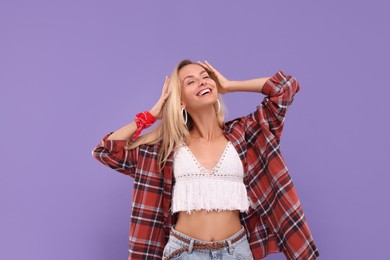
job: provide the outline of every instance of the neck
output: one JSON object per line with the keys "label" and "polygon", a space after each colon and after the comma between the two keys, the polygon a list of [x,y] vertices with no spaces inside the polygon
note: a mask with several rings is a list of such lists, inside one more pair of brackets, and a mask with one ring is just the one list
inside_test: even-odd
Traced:
{"label": "neck", "polygon": [[204,111],[197,111],[197,113],[191,113],[191,117],[194,123],[193,128],[190,132],[191,138],[202,139],[207,142],[210,142],[219,137],[223,134],[223,130],[218,124],[217,116],[213,107]]}

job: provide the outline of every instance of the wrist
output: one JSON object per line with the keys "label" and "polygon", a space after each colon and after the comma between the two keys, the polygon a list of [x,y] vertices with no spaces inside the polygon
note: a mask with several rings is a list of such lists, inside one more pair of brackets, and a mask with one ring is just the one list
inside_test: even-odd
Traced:
{"label": "wrist", "polygon": [[152,109],[148,111],[153,117],[157,119],[158,117],[157,118],[158,114],[157,111],[152,108]]}
{"label": "wrist", "polygon": [[154,117],[157,119],[159,119],[159,117],[161,109],[158,103],[156,103],[148,112]]}
{"label": "wrist", "polygon": [[226,91],[225,93],[233,92],[238,91],[240,85],[240,81],[229,81],[226,86]]}
{"label": "wrist", "polygon": [[132,140],[134,140],[138,138],[142,130],[149,127],[156,121],[156,117],[153,116],[149,111],[145,111],[137,114],[135,120],[134,120],[137,126],[137,129],[133,136]]}

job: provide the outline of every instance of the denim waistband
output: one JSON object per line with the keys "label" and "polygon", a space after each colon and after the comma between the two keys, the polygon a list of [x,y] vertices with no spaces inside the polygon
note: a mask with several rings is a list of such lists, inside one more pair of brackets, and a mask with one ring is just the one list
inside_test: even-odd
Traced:
{"label": "denim waistband", "polygon": [[[182,246],[189,246],[189,252],[192,252],[192,246],[194,243],[208,245],[206,244],[221,243],[226,243],[226,247],[228,247],[228,251],[230,252],[235,245],[240,243],[247,239],[246,235],[243,236],[238,240],[233,243],[232,244],[232,240],[233,240],[241,235],[246,232],[244,226],[241,225],[241,229],[238,232],[231,236],[225,239],[211,242],[200,240],[189,236],[174,229],[174,226],[171,227],[171,232],[175,233],[176,234],[189,240],[191,242],[189,243],[188,243],[173,236],[170,236],[169,239],[174,243],[178,244]],[[202,250],[204,249],[200,249],[198,250]]]}

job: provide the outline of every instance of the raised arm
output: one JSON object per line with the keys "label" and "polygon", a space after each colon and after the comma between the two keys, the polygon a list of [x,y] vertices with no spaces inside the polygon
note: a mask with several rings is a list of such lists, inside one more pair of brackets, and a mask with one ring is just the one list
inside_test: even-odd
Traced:
{"label": "raised arm", "polygon": [[265,77],[252,79],[248,80],[236,81],[229,80],[226,78],[209,63],[206,61],[203,63],[198,61],[199,64],[211,72],[211,77],[216,81],[219,93],[224,94],[232,92],[255,92],[262,93],[262,88],[265,83],[270,77]]}
{"label": "raised arm", "polygon": [[201,62],[198,63],[210,71],[213,78],[217,84],[219,92],[223,94],[233,92],[255,92],[262,93],[266,95],[261,104],[257,107],[256,111],[246,117],[247,121],[248,127],[252,128],[254,124],[263,124],[263,127],[267,127],[279,142],[281,136],[286,113],[287,109],[292,103],[294,96],[300,89],[300,85],[294,77],[285,74],[280,70],[273,76],[240,81],[232,81],[227,79],[210,64],[207,61],[203,63]]}
{"label": "raised arm", "polygon": [[125,150],[124,148],[127,142],[126,140],[107,140],[113,133],[112,131],[104,136],[100,142],[96,145],[92,151],[92,155],[96,160],[109,167],[119,172],[134,178],[135,168],[137,160],[138,154],[137,148],[130,150]]}
{"label": "raised arm", "polygon": [[[137,129],[137,125],[135,121],[132,121],[132,122],[124,126],[117,130],[106,139],[111,140],[128,140],[132,138],[135,133]],[[169,80],[170,80],[168,76],[166,76],[164,84],[162,91],[162,93],[159,99],[149,112],[157,119],[161,119],[161,111],[164,104],[169,95],[170,92],[168,88],[169,84]]]}
{"label": "raised arm", "polygon": [[269,129],[275,136],[279,142],[281,136],[287,111],[294,99],[295,94],[300,90],[300,86],[298,82],[294,77],[285,74],[279,70],[276,74],[267,80],[262,87],[261,92],[266,95],[261,104],[252,115],[256,121]]}
{"label": "raised arm", "polygon": [[[124,148],[129,140],[134,136],[138,128],[136,121],[132,121],[132,122],[120,128],[114,132],[111,132],[105,135],[100,142],[92,151],[92,156],[97,160],[107,166],[121,173],[134,177],[136,164],[138,157],[138,147],[131,150],[125,150]],[[157,119],[161,118],[161,111],[164,104],[170,93],[168,88],[169,84],[169,78],[166,76],[161,96],[155,105],[149,110],[150,114]]]}

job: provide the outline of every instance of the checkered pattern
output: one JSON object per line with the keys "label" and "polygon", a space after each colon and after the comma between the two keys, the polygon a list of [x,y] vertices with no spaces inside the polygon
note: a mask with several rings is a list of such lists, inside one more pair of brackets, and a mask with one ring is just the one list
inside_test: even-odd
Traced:
{"label": "checkered pattern", "polygon": [[[282,156],[279,145],[286,113],[294,98],[295,93],[300,90],[300,85],[294,77],[285,75],[282,71],[278,71],[274,76],[268,79],[261,90],[266,96],[254,112],[246,116],[226,122],[224,126],[225,137],[235,146],[245,170],[244,182],[251,202],[251,207],[248,213],[240,213],[241,224],[245,227],[252,253],[255,259],[260,259],[273,252],[283,252],[287,259],[315,259],[319,254],[311,234],[295,189]],[[172,214],[170,210],[172,195],[172,189],[175,182],[172,166],[173,162],[173,151],[169,157],[165,166],[161,173],[157,169],[157,156],[161,145],[142,145],[130,151],[123,150],[126,141],[118,140],[106,140],[112,132],[105,135],[102,140],[91,152],[95,159],[117,171],[134,178],[133,198],[129,242],[129,259],[161,259],[163,250],[168,240],[170,229],[177,221],[177,214]]]}

